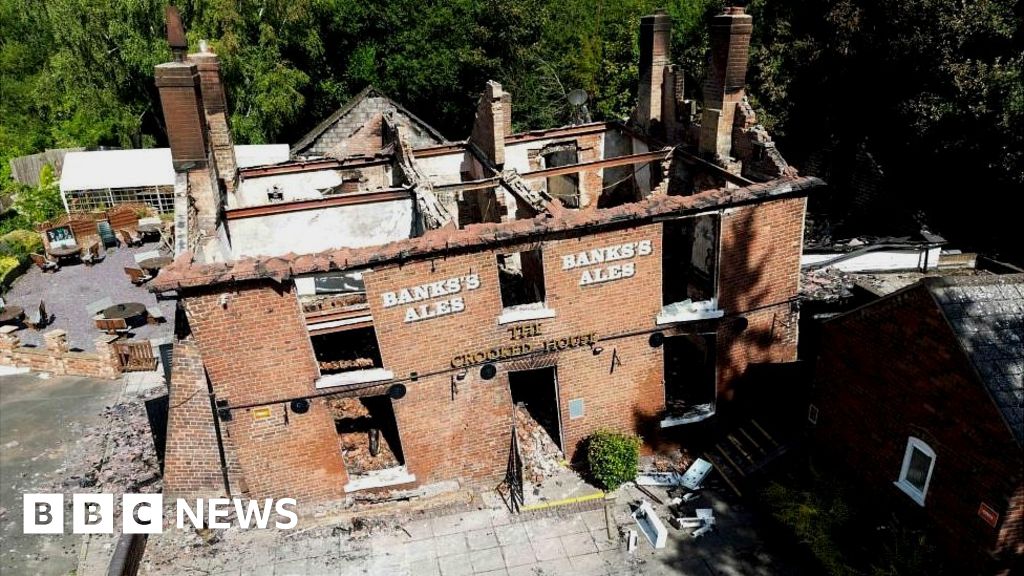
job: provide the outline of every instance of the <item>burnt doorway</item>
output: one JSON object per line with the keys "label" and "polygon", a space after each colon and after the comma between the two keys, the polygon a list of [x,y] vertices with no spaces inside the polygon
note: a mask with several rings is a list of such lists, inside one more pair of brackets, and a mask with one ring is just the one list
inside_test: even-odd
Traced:
{"label": "burnt doorway", "polygon": [[666,416],[661,425],[665,427],[701,421],[713,415],[716,410],[717,387],[716,383],[715,338],[714,334],[690,334],[664,338],[664,372],[666,407]]}
{"label": "burnt doorway", "polygon": [[517,410],[521,409],[546,432],[548,436],[558,450],[562,450],[561,430],[556,372],[554,366],[546,368],[508,372],[509,383],[513,405]]}
{"label": "burnt doorway", "polygon": [[405,464],[397,423],[390,398],[386,395],[357,398],[335,398],[328,400],[328,405],[334,418],[336,431],[339,437],[343,461],[349,476],[354,477],[399,467]]}

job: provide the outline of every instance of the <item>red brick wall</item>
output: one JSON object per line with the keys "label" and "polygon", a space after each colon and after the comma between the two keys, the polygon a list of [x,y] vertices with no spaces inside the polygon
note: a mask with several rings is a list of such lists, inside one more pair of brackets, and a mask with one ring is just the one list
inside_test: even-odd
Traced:
{"label": "red brick wall", "polygon": [[[507,372],[557,364],[563,442],[570,459],[581,441],[599,427],[638,432],[653,441],[664,405],[662,350],[647,344],[661,306],[661,223],[542,242],[546,298],[555,318],[498,325],[502,311],[496,254],[532,248],[534,244],[394,265],[380,265],[363,275],[384,365],[399,380],[418,373],[417,381],[406,381],[407,395],[393,403],[407,466],[420,483],[458,478],[471,481],[497,481],[505,470],[512,410]],[[316,365],[295,294],[268,281],[227,289],[227,306],[220,305],[220,291],[185,293],[186,309],[217,396],[234,406],[271,399],[315,394]],[[236,409],[234,421],[223,425],[236,445],[239,463],[254,497],[289,495],[312,500],[339,497],[346,478],[332,422],[321,402],[314,402],[309,414],[284,416],[283,405],[273,405],[271,417],[255,421],[252,412]],[[721,301],[728,315],[795,296],[804,201],[782,200],[725,214],[722,229]],[[406,324],[406,304],[385,308],[382,293],[472,274],[479,275],[480,288],[459,292],[466,310]],[[595,354],[589,346],[498,362],[498,375],[488,382],[479,378],[479,365],[468,368],[452,398],[453,356],[526,342],[539,349],[545,341],[595,333],[603,353]],[[749,361],[790,360],[795,354],[795,326],[787,327],[776,317],[774,338],[754,343],[743,332],[736,342],[720,339],[723,384],[743,370]],[[563,256],[648,239],[652,254],[614,262],[634,264],[634,276],[580,287],[581,272],[606,267],[609,263],[563,270]],[[789,302],[751,316],[751,327],[761,330],[773,315],[789,314]],[[539,323],[544,334],[513,342],[508,328]],[[570,420],[568,405],[571,399],[584,400],[584,417]],[[449,297],[437,297],[411,305],[434,304]]]}
{"label": "red brick wall", "polygon": [[166,443],[164,477],[164,493],[170,497],[216,497],[224,494],[224,482],[205,373],[198,348],[193,340],[184,340],[175,343],[172,355],[172,377],[169,389],[168,435]]}
{"label": "red brick wall", "polygon": [[[927,291],[918,287],[825,324],[816,381],[819,415],[815,438],[816,454],[838,468],[843,476],[865,486],[869,502],[877,502],[880,510],[894,510],[905,520],[933,528],[939,552],[946,551],[950,561],[972,566],[966,573],[988,573],[993,566],[988,551],[995,549],[1000,528],[1004,530],[1002,546],[1006,553],[1022,554],[1020,539],[1021,491],[1024,468],[1021,450],[980,382]],[[896,487],[909,436],[923,439],[937,454],[924,508],[918,505]],[[999,512],[1001,525],[993,529],[976,514],[983,501]]]}
{"label": "red brick wall", "polygon": [[[499,361],[499,376],[488,382],[479,378],[479,366],[468,368],[466,379],[458,384],[459,393],[452,400],[450,372],[408,383],[408,396],[394,403],[407,464],[420,482],[453,477],[498,479],[505,470],[512,407],[506,372],[510,368],[518,370],[556,361],[564,442],[570,457],[581,439],[600,426],[629,431],[663,407],[660,350],[649,348],[646,335],[599,342],[605,352],[595,356],[589,347],[562,351],[544,360]],[[385,367],[401,378],[415,371],[421,374],[449,370],[453,356],[512,344],[507,326],[496,323],[502,310],[495,253],[482,253],[373,270],[365,279]],[[594,332],[601,338],[652,328],[660,305],[660,225],[543,243],[546,301],[558,316],[540,321],[544,335],[523,340],[536,345],[545,340]],[[383,308],[380,292],[471,274],[480,274],[481,288],[463,292],[465,312],[405,324],[405,305]],[[561,256],[642,239],[652,240],[653,254],[635,258],[636,276],[581,288],[578,284],[583,269],[561,270]],[[577,398],[585,400],[585,417],[573,421],[568,418],[568,400]],[[610,375],[611,358],[616,349],[622,364]]]}
{"label": "red brick wall", "polygon": [[719,397],[729,400],[732,396],[731,382],[744,373],[749,363],[794,361],[796,357],[798,318],[789,301],[796,296],[799,285],[799,262],[801,254],[805,198],[793,198],[726,211],[721,220],[721,253],[718,290],[720,307],[728,314],[742,313],[748,323],[746,330],[734,337],[719,338],[718,364],[719,376]]}
{"label": "red brick wall", "polygon": [[[281,398],[285,399],[312,394],[318,374],[309,338],[296,296],[289,288],[264,282],[238,285],[228,289],[198,293],[185,299],[189,323],[197,340],[217,398],[238,406]],[[310,411],[302,415],[290,414],[286,424],[283,413],[284,404],[270,404],[272,415],[262,420],[251,409],[234,410],[234,419],[221,425],[234,442],[240,467],[253,497],[292,497],[305,500],[324,500],[340,496],[347,477],[342,465],[339,444],[332,419],[323,405],[314,403]],[[226,294],[226,305],[221,305],[221,294]]]}

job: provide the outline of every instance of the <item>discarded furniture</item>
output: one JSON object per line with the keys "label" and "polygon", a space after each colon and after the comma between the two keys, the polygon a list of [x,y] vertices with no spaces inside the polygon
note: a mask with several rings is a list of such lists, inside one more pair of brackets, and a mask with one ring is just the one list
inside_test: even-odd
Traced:
{"label": "discarded furniture", "polygon": [[40,254],[32,253],[30,257],[35,265],[40,268],[44,272],[54,272],[59,270],[59,265],[55,260],[51,260]]}
{"label": "discarded furniture", "polygon": [[124,270],[133,285],[140,285],[152,279],[152,276],[148,274],[139,268],[125,267]]}
{"label": "discarded furniture", "polygon": [[709,508],[700,508],[695,511],[696,516],[690,517],[681,517],[675,519],[678,527],[681,529],[693,529],[691,534],[695,539],[700,537],[712,530],[715,524],[713,509]]}
{"label": "discarded furniture", "polygon": [[99,315],[103,310],[113,305],[111,298],[106,297],[86,305],[86,309],[89,314],[93,316]]}
{"label": "discarded furniture", "polygon": [[127,334],[130,330],[124,318],[115,318],[111,319],[100,317],[94,319],[96,328],[109,334]]}
{"label": "discarded furniture", "polygon": [[18,324],[24,316],[24,309],[18,306],[5,306],[0,312],[0,325]]}
{"label": "discarded furniture", "polygon": [[681,478],[680,485],[690,490],[699,490],[706,477],[712,469],[712,464],[701,458],[696,458]]}
{"label": "discarded furniture", "polygon": [[651,504],[643,499],[639,508],[631,514],[640,530],[655,549],[665,548],[667,540],[667,530],[657,515]]}
{"label": "discarded furniture", "polygon": [[30,310],[27,314],[25,319],[25,323],[30,329],[37,330],[43,328],[49,323],[49,317],[45,307],[44,301],[40,300],[38,307],[34,310]]}
{"label": "discarded furniture", "polygon": [[152,306],[146,308],[147,316],[147,323],[152,324],[158,324],[166,322],[166,318],[163,313],[161,309],[157,306]]}
{"label": "discarded furniture", "polygon": [[147,340],[139,342],[114,342],[113,348],[118,357],[122,371],[128,372],[139,371],[150,371],[156,369],[158,361],[153,353],[152,344]]}

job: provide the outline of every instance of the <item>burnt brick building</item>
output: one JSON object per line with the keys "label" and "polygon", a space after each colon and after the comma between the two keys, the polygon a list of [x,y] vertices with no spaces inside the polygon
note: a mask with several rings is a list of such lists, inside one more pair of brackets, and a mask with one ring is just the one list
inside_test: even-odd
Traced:
{"label": "burnt brick building", "polygon": [[823,182],[796,175],[779,154],[742,96],[751,22],[741,9],[729,9],[714,20],[712,65],[700,116],[683,96],[683,72],[670,63],[670,21],[660,13],[641,20],[640,100],[630,122],[595,122],[513,134],[511,95],[490,81],[480,98],[472,131],[466,140],[450,141],[375,90],[365,91],[294,146],[292,161],[240,169],[232,159],[215,54],[186,55],[179,44],[176,61],[156,68],[178,178],[176,190],[177,259],[152,282],[154,291],[176,291],[181,302],[172,374],[165,486],[174,495],[245,493],[258,497],[291,496],[303,502],[333,500],[359,490],[417,486],[443,481],[496,483],[505,473],[515,403],[525,403],[568,459],[587,436],[601,427],[640,433],[651,440],[662,430],[708,420],[728,411],[737,381],[752,364],[794,361],[796,356],[798,284],[806,195]]}
{"label": "burnt brick building", "polygon": [[891,510],[907,525],[930,532],[939,554],[949,559],[950,573],[1009,573],[1024,560],[1024,451],[1024,274],[931,277],[826,322],[822,338],[811,417],[816,423],[814,433],[816,455],[864,491],[865,500],[887,517]]}

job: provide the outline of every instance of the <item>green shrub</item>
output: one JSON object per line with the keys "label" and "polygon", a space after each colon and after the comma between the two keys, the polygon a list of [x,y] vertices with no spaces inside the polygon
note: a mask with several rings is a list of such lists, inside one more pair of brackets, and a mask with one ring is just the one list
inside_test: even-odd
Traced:
{"label": "green shrub", "polygon": [[20,229],[9,232],[0,237],[0,255],[18,258],[24,258],[29,254],[35,252],[41,252],[43,245],[42,239],[39,233],[33,231]]}
{"label": "green shrub", "polygon": [[599,430],[589,437],[587,447],[587,461],[593,478],[606,489],[613,490],[617,488],[622,484],[635,478],[637,472],[639,460],[640,438],[634,435],[628,435],[605,430]]}
{"label": "green shrub", "polygon": [[4,255],[6,256],[0,256],[0,284],[4,284],[8,283],[8,277],[12,272],[20,267],[21,261],[16,257]]}

